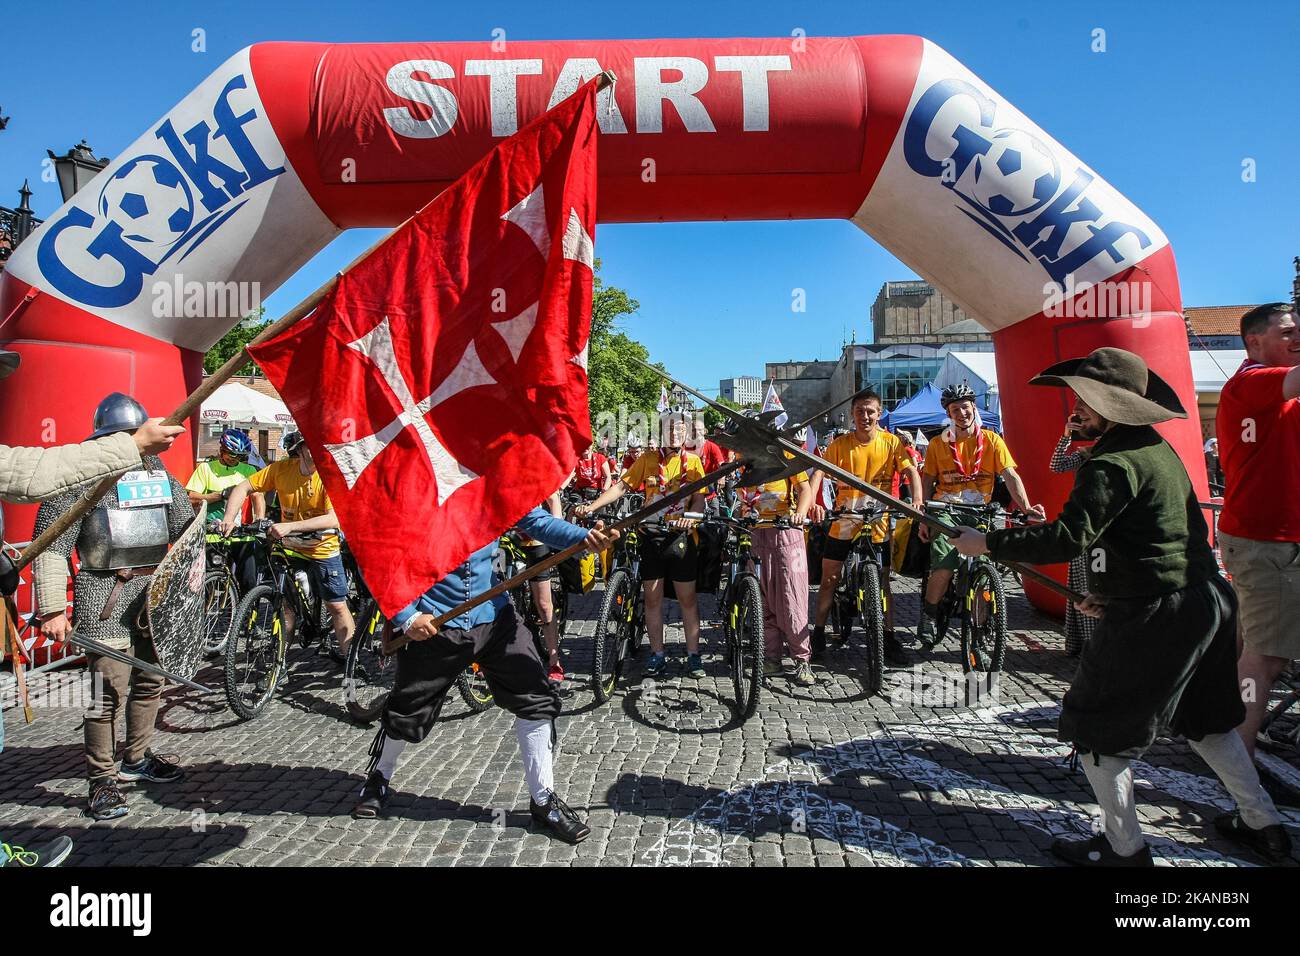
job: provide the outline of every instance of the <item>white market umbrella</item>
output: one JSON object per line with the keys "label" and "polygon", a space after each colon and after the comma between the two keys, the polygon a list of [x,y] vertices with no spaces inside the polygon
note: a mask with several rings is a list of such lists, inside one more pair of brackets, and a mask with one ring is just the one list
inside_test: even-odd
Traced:
{"label": "white market umbrella", "polygon": [[239,383],[229,382],[217,388],[201,406],[200,420],[205,423],[232,425],[254,425],[262,427],[278,427],[285,430],[293,428],[293,419],[284,403]]}

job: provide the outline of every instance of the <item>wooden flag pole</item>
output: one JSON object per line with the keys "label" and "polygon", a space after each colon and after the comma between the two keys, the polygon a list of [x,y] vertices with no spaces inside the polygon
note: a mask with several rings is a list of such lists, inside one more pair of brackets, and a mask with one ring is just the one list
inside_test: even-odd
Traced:
{"label": "wooden flag pole", "polygon": [[[247,349],[280,334],[313,311],[335,287],[341,277],[361,263],[427,208],[427,204],[356,257],[349,265],[333,276],[278,320],[265,328],[240,351],[199,384],[162,423],[168,425],[181,425],[198,410],[204,401],[252,358]],[[92,487],[66,512],[26,547],[15,563],[17,571],[21,571],[52,544],[64,531],[88,512],[113,488],[123,471],[108,476]],[[596,78],[596,90],[600,91],[613,83],[617,77],[610,71],[606,71]]]}

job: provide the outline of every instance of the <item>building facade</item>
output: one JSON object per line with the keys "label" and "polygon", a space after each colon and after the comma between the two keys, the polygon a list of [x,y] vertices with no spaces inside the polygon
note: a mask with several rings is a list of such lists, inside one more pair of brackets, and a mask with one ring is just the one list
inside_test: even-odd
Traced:
{"label": "building facade", "polygon": [[932,343],[942,332],[944,341],[952,343],[968,343],[991,342],[991,335],[963,312],[959,306],[931,284],[922,280],[885,282],[872,305],[871,312],[874,345]]}
{"label": "building facade", "polygon": [[[836,363],[829,361],[791,361],[765,364],[766,380],[773,385],[791,421],[805,421],[831,403],[831,382]],[[762,391],[766,395],[766,385]]]}
{"label": "building facade", "polygon": [[753,404],[759,404],[763,401],[765,389],[763,380],[756,377],[743,376],[721,379],[719,383],[719,397],[742,405]]}

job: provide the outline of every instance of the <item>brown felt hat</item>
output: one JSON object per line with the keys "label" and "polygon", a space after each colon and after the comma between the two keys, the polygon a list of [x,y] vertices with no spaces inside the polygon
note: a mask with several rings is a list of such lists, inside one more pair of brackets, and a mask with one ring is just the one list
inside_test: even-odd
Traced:
{"label": "brown felt hat", "polygon": [[1094,350],[1087,358],[1071,359],[1051,366],[1032,379],[1030,384],[1071,388],[1091,408],[1108,420],[1126,425],[1148,425],[1176,418],[1187,418],[1187,414],[1173,389],[1149,368],[1141,357],[1123,349],[1105,347]]}

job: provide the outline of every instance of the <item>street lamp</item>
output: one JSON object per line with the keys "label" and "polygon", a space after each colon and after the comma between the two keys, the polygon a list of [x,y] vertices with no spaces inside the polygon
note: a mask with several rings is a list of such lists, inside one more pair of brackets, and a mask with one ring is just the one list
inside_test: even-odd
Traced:
{"label": "street lamp", "polygon": [[78,190],[92,179],[109,163],[109,158],[96,158],[91,147],[83,139],[79,144],[71,149],[64,156],[56,156],[52,151],[47,149],[47,154],[54,163],[64,203],[68,202]]}

